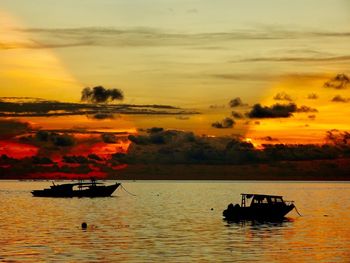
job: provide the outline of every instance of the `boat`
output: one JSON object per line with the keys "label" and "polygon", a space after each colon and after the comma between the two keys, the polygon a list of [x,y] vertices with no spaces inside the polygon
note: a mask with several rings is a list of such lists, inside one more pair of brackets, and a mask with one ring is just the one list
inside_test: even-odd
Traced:
{"label": "boat", "polygon": [[41,190],[33,190],[31,193],[36,197],[106,197],[111,196],[114,191],[122,184],[117,183],[110,185],[103,185],[103,183],[96,182],[96,179],[91,179],[91,182],[87,182],[79,181],[76,183],[72,183],[56,185],[55,183],[48,188]]}
{"label": "boat", "polygon": [[[230,221],[249,220],[280,220],[284,218],[289,212],[295,208],[294,201],[284,201],[282,196],[273,195],[257,194],[251,194],[241,193],[241,205],[238,204],[234,205],[232,203],[228,205],[227,209],[223,210],[223,215],[225,219]],[[250,202],[248,206],[248,199]]]}

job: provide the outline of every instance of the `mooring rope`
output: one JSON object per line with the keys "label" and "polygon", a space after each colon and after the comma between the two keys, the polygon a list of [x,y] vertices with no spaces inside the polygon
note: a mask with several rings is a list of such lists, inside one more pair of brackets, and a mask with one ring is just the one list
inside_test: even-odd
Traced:
{"label": "mooring rope", "polygon": [[297,207],[295,205],[294,207],[299,216],[302,216],[297,209]]}
{"label": "mooring rope", "polygon": [[120,183],[121,188],[127,193],[133,196],[137,196],[136,195],[132,193],[125,189],[123,185],[121,184]]}

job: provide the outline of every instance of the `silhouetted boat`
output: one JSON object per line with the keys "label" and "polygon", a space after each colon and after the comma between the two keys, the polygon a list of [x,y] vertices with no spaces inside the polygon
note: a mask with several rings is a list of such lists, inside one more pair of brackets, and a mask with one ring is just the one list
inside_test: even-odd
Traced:
{"label": "silhouetted boat", "polygon": [[[239,204],[233,205],[232,203],[228,205],[227,209],[223,211],[223,215],[225,219],[234,221],[241,220],[276,220],[283,219],[286,214],[287,214],[295,207],[293,201],[284,201],[282,196],[269,195],[257,194],[241,194],[242,198],[240,206]],[[251,199],[249,206],[247,204],[247,200]]]}
{"label": "silhouetted boat", "polygon": [[81,181],[77,183],[73,183],[56,185],[54,184],[48,188],[41,190],[34,190],[31,192],[33,196],[40,197],[104,197],[111,196],[114,191],[120,186],[120,183],[114,183],[116,184],[106,186],[101,183],[97,183],[95,179],[91,179],[91,182],[85,183]]}

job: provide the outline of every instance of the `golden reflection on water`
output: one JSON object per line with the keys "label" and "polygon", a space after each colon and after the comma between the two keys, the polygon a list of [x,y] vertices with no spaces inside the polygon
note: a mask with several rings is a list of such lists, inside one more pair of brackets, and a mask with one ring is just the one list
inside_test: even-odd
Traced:
{"label": "golden reflection on water", "polygon": [[[348,198],[350,191],[350,183],[229,182],[125,182],[124,186],[129,191],[136,194],[136,198],[119,189],[112,198],[65,198],[35,198],[30,196],[30,190],[47,187],[51,182],[30,182],[2,181],[0,185],[1,211],[0,261],[38,262],[43,261],[84,261],[105,262],[109,261],[128,262],[160,261],[177,262],[215,262],[347,262],[350,257],[349,251],[350,237],[349,214],[350,202]],[[286,199],[294,199],[299,211],[304,215],[300,218],[295,211],[290,212],[288,219],[282,222],[272,222],[268,223],[250,222],[229,223],[222,219],[222,211],[230,202],[239,202],[239,196],[241,192],[263,193],[284,195]],[[88,227],[85,231],[81,229],[81,222],[87,222]]]}

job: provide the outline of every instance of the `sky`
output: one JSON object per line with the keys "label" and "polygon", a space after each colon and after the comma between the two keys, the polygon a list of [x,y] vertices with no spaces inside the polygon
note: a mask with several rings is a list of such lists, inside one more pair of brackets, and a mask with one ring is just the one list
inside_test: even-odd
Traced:
{"label": "sky", "polygon": [[[226,1],[196,0],[142,0],[123,1],[107,0],[63,1],[39,0],[35,1],[17,0],[0,0],[0,97],[32,97],[65,102],[79,102],[82,88],[101,85],[107,88],[117,88],[122,90],[125,96],[123,103],[134,104],[160,104],[176,106],[191,111],[197,111],[201,114],[181,116],[168,115],[164,116],[122,115],[117,119],[96,121],[85,116],[48,118],[38,117],[15,117],[36,127],[55,129],[83,126],[93,129],[136,130],[156,126],[218,136],[230,136],[239,134],[259,144],[269,141],[288,143],[322,143],[327,130],[338,129],[344,131],[350,130],[350,124],[348,120],[350,97],[348,81],[342,88],[327,87],[323,85],[340,75],[350,76],[350,46],[350,3],[346,0],[313,0],[303,1],[267,0]],[[249,118],[244,116],[256,102],[269,107],[276,103],[288,104],[293,102],[298,108],[305,106],[316,111],[297,111],[286,118]],[[234,119],[235,125],[217,128],[213,123],[222,121],[227,117]],[[240,98],[243,103],[237,107],[231,108],[228,102],[235,98]],[[240,113],[244,118],[233,118],[232,111]]]}

